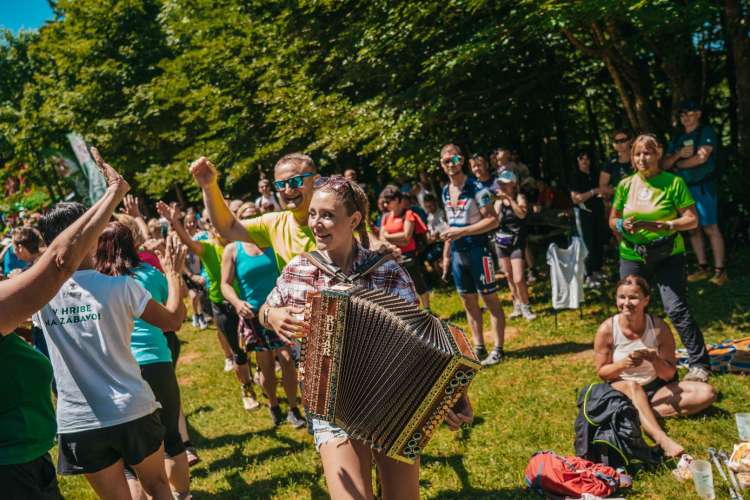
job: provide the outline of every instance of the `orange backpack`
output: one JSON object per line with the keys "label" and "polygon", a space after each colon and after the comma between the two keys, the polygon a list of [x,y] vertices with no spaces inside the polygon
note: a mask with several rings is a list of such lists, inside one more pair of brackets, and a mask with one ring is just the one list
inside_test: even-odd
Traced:
{"label": "orange backpack", "polygon": [[631,482],[629,476],[617,472],[614,468],[573,456],[563,457],[549,451],[537,452],[532,456],[525,470],[525,477],[528,487],[542,494],[562,496],[579,497],[586,493],[600,497],[605,497],[609,496],[622,486],[628,486]]}

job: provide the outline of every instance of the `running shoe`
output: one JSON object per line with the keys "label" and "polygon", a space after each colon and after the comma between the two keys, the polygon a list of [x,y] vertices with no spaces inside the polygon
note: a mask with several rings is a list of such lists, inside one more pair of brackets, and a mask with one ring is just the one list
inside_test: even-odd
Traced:
{"label": "running shoe", "polygon": [[701,265],[697,271],[691,274],[689,274],[687,278],[688,282],[694,282],[706,280],[712,277],[712,274],[708,267]]}
{"label": "running shoe", "polygon": [[186,448],[186,454],[188,462],[189,468],[195,465],[201,461],[201,458],[198,456],[197,451],[194,447],[190,446]]}
{"label": "running shoe", "polygon": [[711,283],[717,286],[723,286],[728,280],[727,272],[723,269],[716,271],[713,276],[710,280]]}
{"label": "running shoe", "polygon": [[269,412],[271,416],[274,426],[278,426],[282,424],[284,420],[283,415],[279,406],[269,406]]}
{"label": "running shoe", "polygon": [[296,407],[289,410],[286,419],[292,426],[296,429],[304,427],[307,423],[305,419],[301,414],[298,408]]}
{"label": "running shoe", "polygon": [[521,304],[517,302],[513,302],[513,310],[509,316],[509,319],[513,319],[522,316]]}
{"label": "running shoe", "polygon": [[196,328],[199,326],[199,322],[198,317],[197,315],[193,315],[192,318],[192,326]]}
{"label": "running shoe", "polygon": [[252,411],[256,410],[260,408],[260,403],[256,400],[254,391],[251,385],[242,385],[242,400],[243,406],[246,411]]}
{"label": "running shoe", "polygon": [[197,325],[200,330],[205,330],[208,326],[207,320],[205,319],[203,315],[200,315],[198,318],[198,325]]}
{"label": "running shoe", "polygon": [[224,372],[230,372],[234,370],[235,366],[233,359],[229,358],[225,358],[224,369],[223,367]]}
{"label": "running shoe", "polygon": [[687,375],[681,380],[688,381],[708,382],[710,374],[709,370],[704,367],[700,366],[693,366],[689,368]]}
{"label": "running shoe", "polygon": [[529,321],[536,319],[536,314],[532,312],[530,305],[531,304],[525,304],[521,305],[521,312],[524,318]]}
{"label": "running shoe", "polygon": [[480,364],[485,367],[495,365],[503,361],[503,351],[500,349],[494,349]]}

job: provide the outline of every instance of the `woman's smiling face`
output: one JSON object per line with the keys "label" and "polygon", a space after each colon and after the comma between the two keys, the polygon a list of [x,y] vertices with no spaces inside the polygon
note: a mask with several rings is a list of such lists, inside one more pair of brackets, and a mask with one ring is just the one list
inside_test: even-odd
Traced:
{"label": "woman's smiling face", "polygon": [[349,216],[345,207],[338,199],[335,193],[327,190],[319,190],[314,193],[310,204],[308,224],[313,232],[318,250],[334,251],[352,246],[354,238],[353,231],[362,218],[358,211]]}

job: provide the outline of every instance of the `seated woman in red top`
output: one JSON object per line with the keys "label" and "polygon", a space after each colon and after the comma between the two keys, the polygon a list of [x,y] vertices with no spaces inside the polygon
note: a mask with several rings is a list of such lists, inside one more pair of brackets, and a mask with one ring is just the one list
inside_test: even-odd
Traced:
{"label": "seated woman in red top", "polygon": [[417,227],[424,228],[422,232],[426,234],[426,227],[417,214],[405,206],[403,194],[398,189],[385,188],[379,197],[384,200],[388,211],[384,215],[381,223],[380,238],[389,243],[396,245],[405,259],[404,266],[412,279],[422,307],[428,310],[430,306],[429,297],[430,289],[425,281],[423,263],[417,251],[417,244],[415,238],[415,231]]}

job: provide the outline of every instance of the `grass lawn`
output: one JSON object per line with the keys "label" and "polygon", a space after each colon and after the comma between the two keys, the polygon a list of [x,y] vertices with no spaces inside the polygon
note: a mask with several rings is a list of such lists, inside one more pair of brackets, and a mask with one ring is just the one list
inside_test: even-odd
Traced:
{"label": "grass lawn", "polygon": [[[423,498],[517,498],[527,496],[522,472],[531,454],[541,449],[572,455],[577,392],[584,384],[598,380],[593,369],[592,340],[597,327],[603,319],[614,312],[611,285],[602,298],[591,298],[580,319],[578,310],[559,313],[557,329],[550,310],[548,285],[535,285],[532,299],[539,318],[531,324],[521,319],[510,321],[507,327],[506,362],[481,372],[472,384],[470,393],[476,416],[473,427],[454,434],[445,429],[438,431],[422,457],[421,488]],[[249,414],[241,408],[239,387],[233,375],[222,372],[223,361],[213,328],[200,332],[186,324],[180,333],[183,345],[178,374],[192,439],[203,460],[191,470],[193,498],[327,498],[326,485],[318,456],[305,430],[293,430],[286,424],[275,430],[265,409]],[[668,433],[695,457],[706,458],[708,446],[730,450],[737,436],[733,413],[749,410],[750,378],[729,374],[711,378],[721,395],[715,406],[701,416],[665,422]],[[748,335],[750,320],[750,279],[743,271],[750,265],[750,251],[734,257],[729,272],[731,281],[721,289],[707,283],[690,286],[690,303],[708,342]],[[638,474],[629,498],[694,498],[693,484],[682,484],[673,479],[668,469]],[[465,328],[466,319],[458,297],[451,289],[434,293],[434,311]],[[66,498],[91,498],[95,497],[83,478],[61,478],[62,489]],[[720,479],[715,476],[718,498],[730,498]],[[506,314],[510,303],[507,288],[503,288]],[[663,312],[656,303],[652,311]]]}

